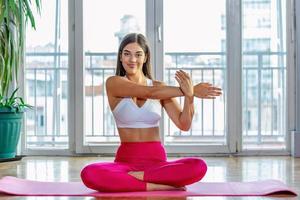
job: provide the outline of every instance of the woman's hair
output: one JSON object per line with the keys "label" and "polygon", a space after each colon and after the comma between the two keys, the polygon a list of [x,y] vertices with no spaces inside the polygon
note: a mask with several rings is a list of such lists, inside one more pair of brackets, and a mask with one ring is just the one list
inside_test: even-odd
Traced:
{"label": "woman's hair", "polygon": [[116,75],[121,76],[125,76],[126,74],[126,72],[124,68],[120,59],[122,52],[125,46],[131,43],[138,43],[141,48],[142,48],[144,52],[146,57],[146,61],[143,65],[142,69],[143,73],[147,78],[152,79],[151,67],[150,60],[150,49],[147,40],[145,36],[139,33],[129,33],[131,34],[127,34],[123,39],[119,47],[118,53],[117,64]]}

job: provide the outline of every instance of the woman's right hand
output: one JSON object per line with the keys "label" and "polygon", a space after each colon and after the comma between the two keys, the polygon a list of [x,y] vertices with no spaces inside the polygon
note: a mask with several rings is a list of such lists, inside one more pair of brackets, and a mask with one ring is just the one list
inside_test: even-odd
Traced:
{"label": "woman's right hand", "polygon": [[208,99],[214,99],[222,94],[222,92],[221,88],[216,87],[209,83],[199,83],[194,86],[194,96],[199,98]]}

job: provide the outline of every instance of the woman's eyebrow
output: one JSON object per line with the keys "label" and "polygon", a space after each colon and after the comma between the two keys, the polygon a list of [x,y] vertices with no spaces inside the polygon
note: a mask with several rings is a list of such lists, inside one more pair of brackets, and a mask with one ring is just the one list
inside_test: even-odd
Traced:
{"label": "woman's eyebrow", "polygon": [[[125,49],[122,51],[127,52],[131,53],[132,52],[126,49]],[[143,53],[143,51],[136,51],[138,52],[134,52],[137,53]]]}

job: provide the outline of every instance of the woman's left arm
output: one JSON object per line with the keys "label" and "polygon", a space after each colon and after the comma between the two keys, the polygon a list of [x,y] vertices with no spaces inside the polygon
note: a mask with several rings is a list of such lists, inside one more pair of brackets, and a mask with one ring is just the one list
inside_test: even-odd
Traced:
{"label": "woman's left arm", "polygon": [[[175,98],[161,100],[163,106],[167,113],[170,118],[178,128],[184,131],[188,131],[190,129],[194,113],[194,101],[193,86],[192,82],[189,77],[189,75],[182,71],[178,71],[175,77],[178,82],[183,93],[185,97],[184,100],[184,105],[182,110],[181,107]],[[165,83],[161,83],[159,84],[163,84]]]}
{"label": "woman's left arm", "polygon": [[182,110],[181,107],[176,99],[176,98],[167,99],[161,100],[161,102],[165,110],[170,118],[179,129],[184,131],[188,131],[190,128],[192,121],[194,110],[193,102],[190,102],[185,96],[185,100],[184,105]]}
{"label": "woman's left arm", "polygon": [[194,114],[194,97],[193,84],[191,79],[189,75],[185,72],[181,70],[180,70],[176,72],[176,74],[175,78],[179,84],[182,91],[184,95],[184,104],[182,112],[181,112],[179,120],[183,128],[182,130],[187,131],[190,129],[192,122]]}

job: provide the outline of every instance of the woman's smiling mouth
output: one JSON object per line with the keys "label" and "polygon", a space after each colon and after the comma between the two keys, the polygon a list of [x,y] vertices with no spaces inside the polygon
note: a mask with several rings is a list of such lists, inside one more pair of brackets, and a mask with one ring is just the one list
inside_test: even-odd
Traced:
{"label": "woman's smiling mouth", "polygon": [[136,67],[136,64],[128,64],[128,67],[132,68]]}

